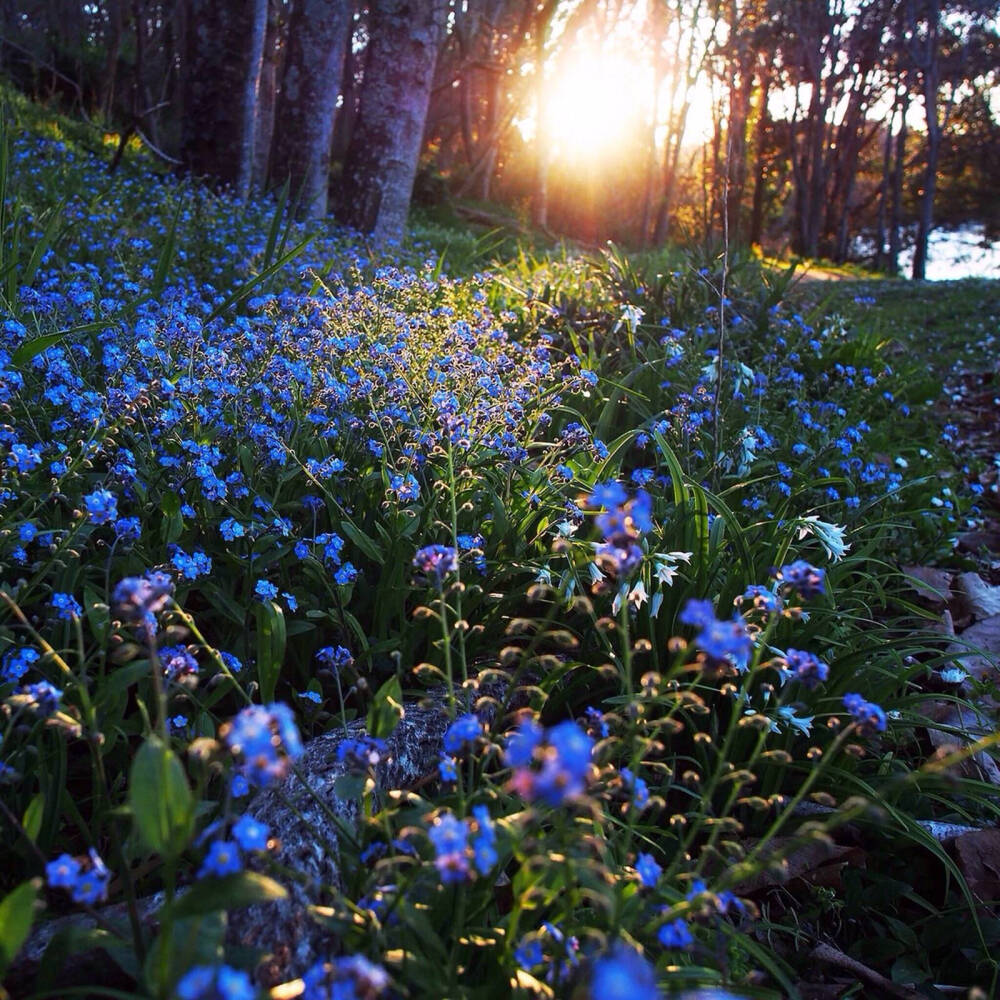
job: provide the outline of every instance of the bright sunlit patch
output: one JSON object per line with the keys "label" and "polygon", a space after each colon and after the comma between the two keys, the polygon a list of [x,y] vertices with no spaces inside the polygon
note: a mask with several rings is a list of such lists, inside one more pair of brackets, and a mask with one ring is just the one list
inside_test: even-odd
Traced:
{"label": "bright sunlit patch", "polygon": [[647,116],[651,86],[648,67],[631,63],[621,56],[581,52],[557,68],[547,86],[545,102],[545,129],[553,156],[574,161],[595,161],[633,137]]}

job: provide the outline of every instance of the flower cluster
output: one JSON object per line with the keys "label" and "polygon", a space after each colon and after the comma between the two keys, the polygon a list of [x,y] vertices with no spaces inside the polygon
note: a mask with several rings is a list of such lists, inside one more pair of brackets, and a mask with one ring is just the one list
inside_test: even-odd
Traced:
{"label": "flower cluster", "polygon": [[442,882],[464,882],[471,876],[473,866],[480,875],[486,875],[495,865],[498,860],[495,829],[485,805],[478,805],[473,808],[473,819],[462,820],[449,812],[440,813],[428,829],[428,836],[435,851],[435,866],[440,874]]}
{"label": "flower cluster", "polygon": [[437,544],[432,544],[419,549],[413,559],[413,565],[419,574],[440,589],[445,576],[455,571],[458,565],[458,553],[454,547]]}
{"label": "flower cluster", "polygon": [[864,699],[859,693],[847,693],[843,699],[843,705],[852,716],[861,734],[870,736],[885,731],[887,727],[887,719],[885,713],[881,707]]}
{"label": "flower cluster", "polygon": [[546,731],[531,719],[522,723],[506,741],[505,762],[514,769],[510,787],[528,801],[539,800],[555,808],[578,797],[584,793],[592,772],[592,754],[595,741],[573,721],[562,722]]}
{"label": "flower cluster", "polygon": [[196,966],[189,970],[178,982],[175,988],[177,1000],[254,1000],[257,996],[257,992],[247,972],[224,965],[218,966]]}
{"label": "flower cluster", "polygon": [[775,572],[775,577],[790,590],[797,592],[801,599],[807,600],[825,593],[825,571],[802,560],[798,560],[783,566]]}
{"label": "flower cluster", "polygon": [[302,1000],[375,1000],[386,992],[390,983],[389,976],[383,968],[371,962],[361,955],[353,955],[336,959],[331,962],[317,962],[303,976]]}
{"label": "flower cluster", "polygon": [[292,710],[281,702],[266,706],[254,705],[242,710],[234,719],[220,730],[220,734],[238,762],[238,770],[252,786],[266,787],[286,774],[293,761],[304,751]]}
{"label": "flower cluster", "polygon": [[643,553],[638,541],[642,534],[652,529],[652,499],[646,491],[640,489],[630,501],[625,490],[619,483],[613,481],[596,485],[591,494],[583,499],[584,505],[592,509],[605,508],[595,521],[604,541],[595,545],[595,563],[602,572],[614,579],[627,577],[642,561]]}
{"label": "flower cluster", "polygon": [[746,670],[753,647],[753,641],[743,617],[737,611],[730,620],[717,620],[711,601],[693,599],[688,601],[679,615],[680,622],[698,629],[694,643],[712,665],[728,664],[739,670]]}
{"label": "flower cluster", "polygon": [[107,897],[110,880],[110,871],[95,850],[91,849],[86,860],[82,863],[66,853],[46,865],[46,876],[48,885],[53,888],[63,888],[68,890],[74,902],[90,905],[104,901]]}

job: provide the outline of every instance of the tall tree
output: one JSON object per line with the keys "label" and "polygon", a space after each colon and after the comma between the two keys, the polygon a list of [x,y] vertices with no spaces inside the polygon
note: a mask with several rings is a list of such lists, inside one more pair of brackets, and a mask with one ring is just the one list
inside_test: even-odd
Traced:
{"label": "tall tree", "polygon": [[346,50],[351,37],[354,11],[352,0],[297,0],[290,18],[284,70],[277,109],[271,175],[277,180],[289,179],[299,198],[300,212],[304,217],[316,219],[326,215],[332,138]]}
{"label": "tall tree", "polygon": [[923,280],[926,275],[929,236],[933,225],[933,212],[936,189],[938,160],[941,146],[942,126],[939,101],[940,67],[941,6],[939,0],[924,0],[919,11],[916,0],[908,0],[906,12],[907,28],[911,60],[920,77],[923,100],[926,136],[926,152],[919,204],[916,238],[912,268],[913,280]]}
{"label": "tall tree", "polygon": [[268,16],[268,0],[252,0],[251,22],[248,40],[247,59],[242,91],[242,119],[240,125],[239,161],[236,188],[238,198],[244,202],[249,196],[253,179],[257,127],[259,118],[259,94]]}
{"label": "tall tree", "polygon": [[339,216],[343,222],[363,232],[372,234],[377,242],[399,239],[403,235],[421,148],[436,59],[446,31],[447,0],[372,0],[369,6],[369,39],[358,117],[344,164]]}
{"label": "tall tree", "polygon": [[245,94],[248,78],[259,76],[259,69],[251,66],[255,20],[258,13],[256,2],[221,3],[216,0],[187,0],[185,7],[186,40],[183,79],[183,115],[181,125],[181,158],[192,173],[211,176],[223,182],[235,184],[240,176],[241,159],[238,153],[244,150],[243,134],[246,127],[245,104],[240,98]]}

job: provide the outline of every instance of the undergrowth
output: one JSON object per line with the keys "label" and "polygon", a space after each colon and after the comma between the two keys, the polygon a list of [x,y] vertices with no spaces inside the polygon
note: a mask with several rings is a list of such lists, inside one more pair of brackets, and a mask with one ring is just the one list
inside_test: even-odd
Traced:
{"label": "undergrowth", "polygon": [[[322,919],[340,943],[294,987],[305,996],[656,996],[712,984],[739,996],[798,996],[808,949],[828,942],[932,998],[939,983],[996,988],[998,928],[922,821],[996,822],[995,789],[958,767],[995,737],[936,754],[927,745],[930,700],[958,700],[954,657],[909,589],[903,564],[949,555],[953,536],[976,510],[943,429],[924,410],[940,388],[914,356],[887,355],[885,338],[823,307],[801,314],[784,300],[790,278],[739,254],[515,252],[486,265],[499,244],[432,233],[393,254],[376,254],[350,233],[312,233],[289,221],[289,192],[244,207],[132,157],[110,178],[101,159],[54,135],[37,108],[9,109],[0,157],[0,298],[4,335],[0,356],[2,812],[6,833],[0,888],[0,968],[10,968],[34,921],[112,901],[126,904],[89,931],[58,934],[25,995],[53,995],[59,963],[75,950],[102,947],[131,984],[128,990],[76,983],[96,996],[250,997],[274,983],[249,978],[264,957],[226,944],[227,911],[283,896],[295,874],[275,862],[281,833],[255,820],[253,792],[297,769],[304,739],[335,733],[356,778],[341,789],[359,804],[357,829],[335,831],[339,884],[325,886]],[[419,786],[393,796],[376,782],[384,741],[407,708],[424,698],[450,716],[440,758]],[[850,824],[867,856],[823,890],[768,875]],[[137,900],[162,891],[154,929],[138,917]]]}

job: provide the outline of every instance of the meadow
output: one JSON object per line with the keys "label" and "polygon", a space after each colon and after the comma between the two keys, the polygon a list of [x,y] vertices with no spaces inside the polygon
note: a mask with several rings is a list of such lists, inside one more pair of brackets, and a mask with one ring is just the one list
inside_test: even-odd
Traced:
{"label": "meadow", "polygon": [[[0,972],[13,969],[33,926],[73,913],[97,913],[92,929],[57,933],[37,968],[7,981],[11,996],[206,998],[536,997],[775,997],[900,995],[936,998],[997,990],[1000,924],[932,823],[988,828],[999,816],[996,788],[972,757],[996,747],[995,721],[969,733],[931,712],[943,702],[976,713],[992,684],[970,677],[905,566],[977,567],[954,541],[998,507],[991,456],[963,454],[958,428],[940,402],[946,349],[982,356],[997,328],[996,285],[967,283],[940,290],[969,313],[943,334],[885,320],[916,300],[902,283],[809,288],[748,254],[691,249],[639,255],[542,250],[500,236],[418,226],[407,245],[376,251],[348,231],[310,231],[293,222],[288,190],[242,205],[131,154],[109,175],[111,151],[54,117],[11,97],[0,147],[0,703]],[[226,938],[234,909],[284,897],[298,874],[276,861],[282,834],[255,816],[255,797],[298,773],[309,740],[337,733],[354,825],[315,831],[318,850],[336,850],[339,880],[322,888],[330,952],[280,983],[256,973],[265,957]],[[424,702],[448,716],[433,768],[407,789],[383,787],[385,743],[404,712]],[[100,948],[108,958],[108,982],[73,981],[73,955]],[[139,919],[140,902],[156,898],[155,920]]]}

